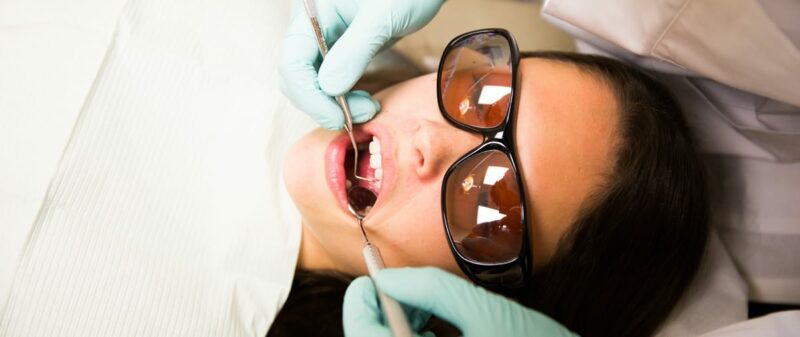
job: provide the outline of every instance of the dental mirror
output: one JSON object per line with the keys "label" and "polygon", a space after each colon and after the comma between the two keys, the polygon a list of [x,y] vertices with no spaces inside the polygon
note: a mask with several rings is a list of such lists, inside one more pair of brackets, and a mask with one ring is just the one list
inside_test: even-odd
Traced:
{"label": "dental mirror", "polygon": [[377,197],[373,192],[366,188],[361,186],[354,186],[347,190],[347,198],[349,206],[349,209],[359,220],[364,218],[375,204]]}

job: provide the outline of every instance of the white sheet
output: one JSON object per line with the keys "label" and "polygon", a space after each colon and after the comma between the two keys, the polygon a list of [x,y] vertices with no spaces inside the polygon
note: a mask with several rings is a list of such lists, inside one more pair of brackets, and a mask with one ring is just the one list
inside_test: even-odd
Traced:
{"label": "white sheet", "polygon": [[313,125],[304,115],[290,109],[277,89],[275,60],[287,16],[288,1],[234,0],[213,2],[140,0],[120,1],[0,1],[0,125],[0,314],[0,336],[263,336],[288,293],[300,241],[299,220],[282,185],[280,166],[286,147]]}

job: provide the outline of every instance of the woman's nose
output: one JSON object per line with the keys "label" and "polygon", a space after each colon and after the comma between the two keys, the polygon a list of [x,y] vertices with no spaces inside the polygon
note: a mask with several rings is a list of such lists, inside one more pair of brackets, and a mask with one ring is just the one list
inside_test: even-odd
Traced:
{"label": "woman's nose", "polygon": [[412,144],[417,156],[417,161],[414,165],[415,172],[421,180],[435,179],[444,174],[445,170],[461,156],[479,144],[482,138],[480,135],[464,131],[453,126],[444,121],[435,121],[422,119],[419,123],[412,140]]}

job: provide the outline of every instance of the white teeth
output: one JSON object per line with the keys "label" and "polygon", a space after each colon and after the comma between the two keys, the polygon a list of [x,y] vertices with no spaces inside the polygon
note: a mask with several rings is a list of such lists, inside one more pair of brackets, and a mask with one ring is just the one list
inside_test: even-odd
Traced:
{"label": "white teeth", "polygon": [[348,179],[346,179],[346,188],[348,188],[348,189],[352,187],[352,182]]}
{"label": "white teeth", "polygon": [[382,158],[380,154],[373,154],[370,156],[369,163],[370,167],[374,169],[378,169],[382,168],[382,164],[381,162]]}
{"label": "white teeth", "polygon": [[381,148],[379,140],[377,138],[373,137],[371,142],[369,144],[369,150],[370,156],[369,161],[369,165],[374,171],[374,177],[378,184],[382,178],[383,172],[382,167],[382,163]]}
{"label": "white teeth", "polygon": [[369,144],[369,153],[372,154],[380,154],[381,152],[380,143],[378,139],[373,137],[373,139]]}

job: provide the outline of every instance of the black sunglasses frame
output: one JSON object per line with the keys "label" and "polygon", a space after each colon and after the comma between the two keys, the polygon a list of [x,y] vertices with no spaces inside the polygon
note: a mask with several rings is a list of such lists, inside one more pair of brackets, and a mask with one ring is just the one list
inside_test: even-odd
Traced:
{"label": "black sunglasses frame", "polygon": [[[483,135],[484,142],[464,155],[451,165],[445,174],[442,186],[442,213],[446,235],[450,248],[463,272],[475,283],[492,290],[504,293],[521,289],[529,284],[532,267],[532,255],[530,251],[529,232],[527,224],[526,202],[523,184],[517,165],[514,153],[515,149],[513,122],[518,103],[516,92],[518,84],[518,68],[520,56],[516,42],[508,31],[498,28],[476,30],[465,33],[454,38],[447,46],[442,55],[437,74],[437,98],[440,110],[445,119],[457,127],[466,131]],[[519,195],[522,209],[521,216],[523,231],[522,243],[518,257],[505,263],[483,263],[470,260],[459,252],[451,234],[446,212],[447,182],[452,173],[466,160],[478,154],[493,150],[498,150],[505,154],[511,163],[519,190]],[[446,58],[453,48],[465,39],[484,34],[491,34],[503,36],[508,42],[511,55],[512,84],[511,89],[511,103],[502,123],[492,128],[480,128],[461,123],[450,116],[446,111],[442,95],[442,74]]]}

